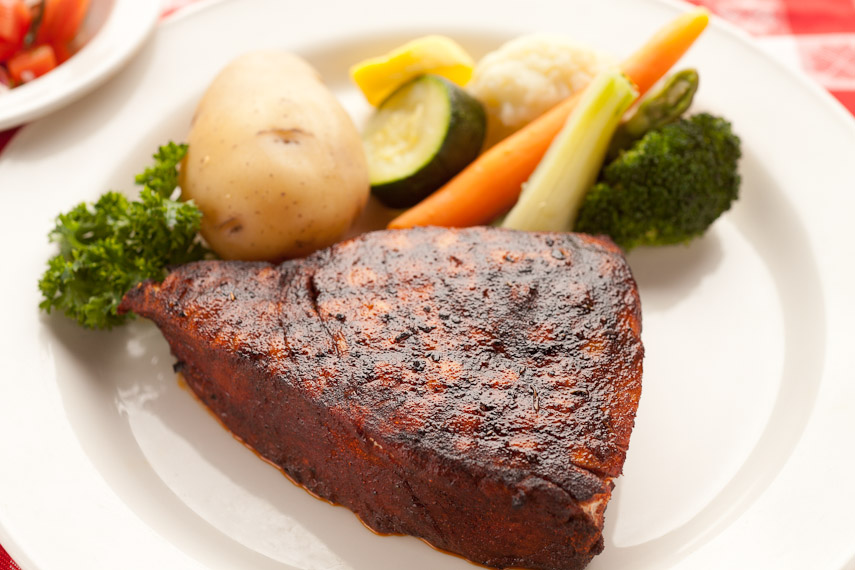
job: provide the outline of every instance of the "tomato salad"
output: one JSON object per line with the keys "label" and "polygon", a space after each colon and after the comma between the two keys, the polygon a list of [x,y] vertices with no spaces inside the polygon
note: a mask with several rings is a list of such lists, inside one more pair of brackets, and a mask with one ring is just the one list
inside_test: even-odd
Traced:
{"label": "tomato salad", "polygon": [[0,90],[16,87],[43,75],[69,59],[78,47],[75,42],[89,7],[90,0],[0,0]]}

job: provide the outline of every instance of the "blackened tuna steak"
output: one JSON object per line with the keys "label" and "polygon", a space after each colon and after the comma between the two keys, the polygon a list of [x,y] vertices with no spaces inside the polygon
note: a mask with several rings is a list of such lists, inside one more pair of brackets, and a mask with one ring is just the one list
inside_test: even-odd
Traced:
{"label": "blackened tuna steak", "polygon": [[489,228],[450,229],[418,228],[367,234],[302,259],[276,265],[254,262],[197,262],[176,269],[161,284],[145,283],[128,293],[120,308],[153,319],[163,332],[189,386],[230,431],[312,493],[353,510],[372,530],[418,536],[436,547],[488,566],[545,569],[582,569],[603,547],[603,515],[616,477],[621,473],[640,395],[643,348],[640,339],[640,305],[635,283],[620,250],[608,240],[579,234],[526,233]]}

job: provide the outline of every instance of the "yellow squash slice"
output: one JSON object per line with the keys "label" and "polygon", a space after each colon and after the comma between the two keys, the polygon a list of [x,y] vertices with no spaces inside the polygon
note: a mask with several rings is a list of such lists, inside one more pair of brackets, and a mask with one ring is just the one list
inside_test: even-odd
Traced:
{"label": "yellow squash slice", "polygon": [[385,55],[363,61],[353,66],[350,71],[352,79],[372,105],[377,106],[399,87],[416,77],[428,73],[441,76],[461,86],[465,85],[471,77],[475,61],[459,44],[447,37],[436,35],[430,35],[413,40],[393,50]]}

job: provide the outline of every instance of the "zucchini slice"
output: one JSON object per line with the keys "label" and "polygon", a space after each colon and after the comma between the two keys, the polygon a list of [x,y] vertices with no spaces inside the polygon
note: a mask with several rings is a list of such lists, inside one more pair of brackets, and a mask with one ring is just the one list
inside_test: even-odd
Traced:
{"label": "zucchini slice", "polygon": [[481,149],[486,131],[486,114],[481,103],[451,82],[439,76],[429,74],[420,76],[403,85],[381,103],[376,113],[368,120],[362,136],[368,162],[372,192],[384,205],[393,208],[405,208],[414,205],[436,190],[476,158]]}

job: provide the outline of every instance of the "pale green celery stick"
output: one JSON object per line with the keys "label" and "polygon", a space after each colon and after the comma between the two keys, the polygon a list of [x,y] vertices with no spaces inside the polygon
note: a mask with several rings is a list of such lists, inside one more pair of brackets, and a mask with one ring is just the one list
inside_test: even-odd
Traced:
{"label": "pale green celery stick", "polygon": [[638,96],[635,86],[617,69],[601,73],[589,84],[575,109],[524,186],[519,199],[503,221],[502,227],[530,231],[571,231],[578,211],[589,188],[593,185],[600,170],[610,141],[624,113]]}

